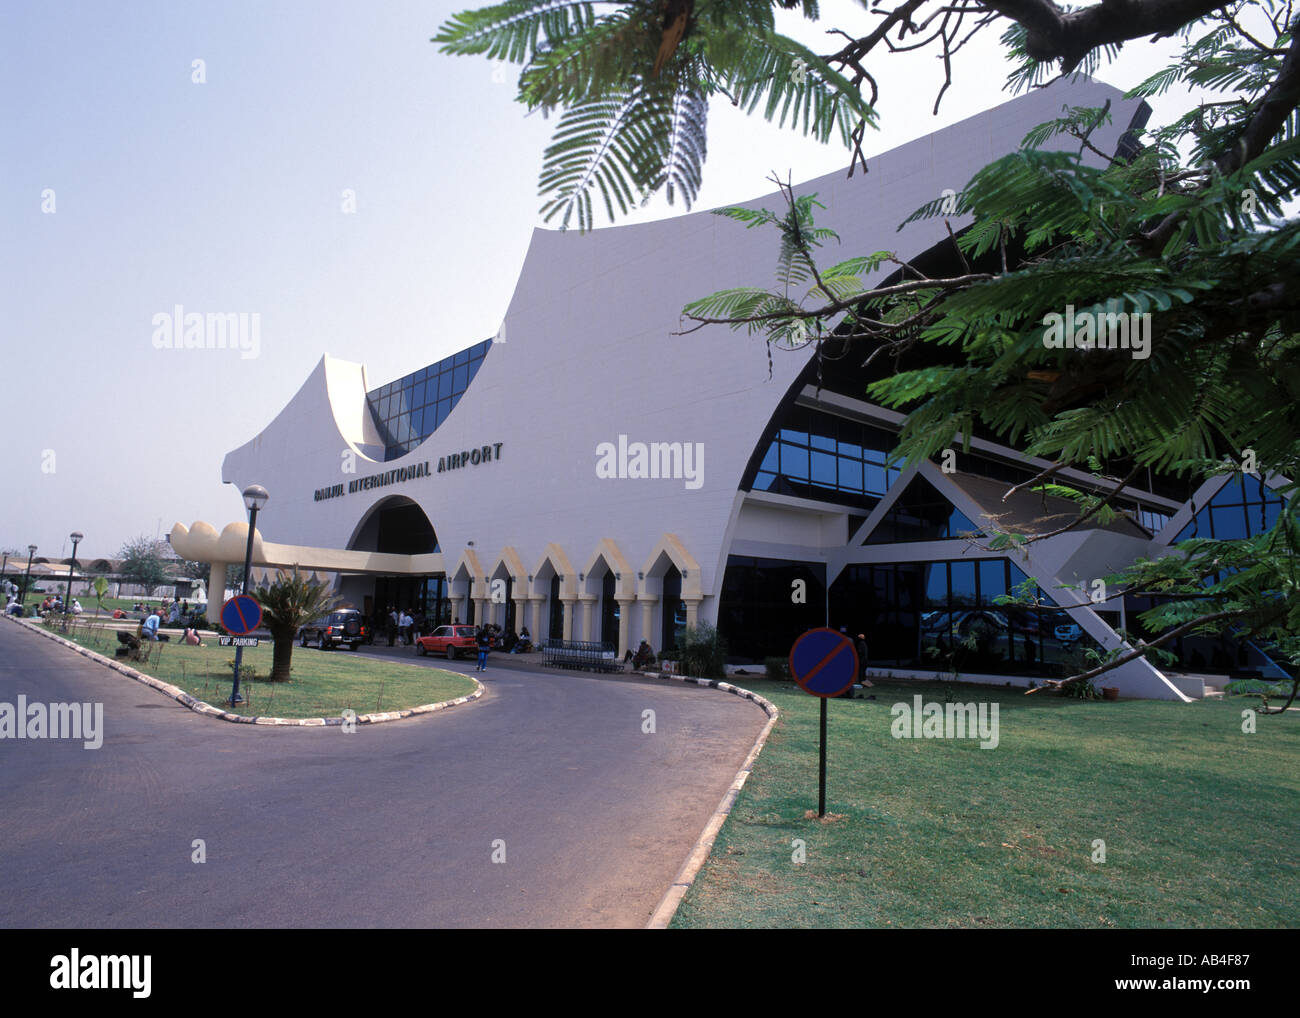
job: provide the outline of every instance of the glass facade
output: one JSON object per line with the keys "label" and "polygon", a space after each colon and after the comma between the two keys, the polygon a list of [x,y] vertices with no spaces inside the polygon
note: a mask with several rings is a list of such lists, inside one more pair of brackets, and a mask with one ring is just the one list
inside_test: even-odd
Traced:
{"label": "glass facade", "polygon": [[928,541],[979,535],[979,529],[967,516],[958,510],[924,478],[918,475],[904,489],[884,517],[864,540],[863,544]]}
{"label": "glass facade", "polygon": [[751,490],[773,492],[869,509],[874,507],[902,472],[898,467],[885,467],[885,460],[896,444],[896,436],[889,431],[806,407],[794,406],[789,409],[770,438],[768,446],[750,485]]}
{"label": "glass facade", "polygon": [[1006,558],[848,566],[830,589],[830,626],[846,626],[851,634],[864,633],[868,646],[868,662],[871,666],[1050,677],[1074,674],[1084,663],[1084,650],[1097,644],[1040,588],[1033,588],[1040,605],[1033,607],[997,605],[996,598],[1015,593],[1028,577]]}
{"label": "glass facade", "polygon": [[1174,543],[1193,537],[1233,540],[1246,538],[1270,530],[1282,510],[1285,501],[1256,476],[1236,474],[1228,481],[1193,518],[1174,539]]}
{"label": "glass facade", "polygon": [[486,340],[368,393],[367,398],[385,444],[385,462],[403,456],[432,434],[446,418],[464,393],[493,344],[491,340]]}
{"label": "glass facade", "polygon": [[[728,557],[719,609],[718,628],[727,641],[730,662],[741,663],[760,661],[767,656],[788,657],[793,642],[804,631],[825,624],[825,564],[739,556]],[[796,600],[802,582],[802,597]]]}

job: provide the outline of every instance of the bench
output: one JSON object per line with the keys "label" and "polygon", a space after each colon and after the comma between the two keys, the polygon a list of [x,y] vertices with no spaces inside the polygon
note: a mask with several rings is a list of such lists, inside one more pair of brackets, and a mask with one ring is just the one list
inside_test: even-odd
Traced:
{"label": "bench", "polygon": [[598,641],[579,641],[555,639],[548,639],[543,643],[544,665],[548,666],[607,672],[620,672],[624,670],[623,663],[618,659],[616,650],[612,644]]}

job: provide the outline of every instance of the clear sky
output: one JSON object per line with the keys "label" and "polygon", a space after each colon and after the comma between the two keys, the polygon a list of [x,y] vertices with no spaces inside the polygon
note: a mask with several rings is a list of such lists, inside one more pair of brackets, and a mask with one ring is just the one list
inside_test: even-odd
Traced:
{"label": "clear sky", "polygon": [[[484,59],[441,55],[430,40],[446,17],[469,4],[440,2],[147,2],[46,4],[11,0],[0,13],[0,86],[5,112],[0,144],[4,439],[0,446],[0,548],[38,544],[38,556],[67,556],[73,529],[86,533],[79,557],[115,556],[129,537],[164,535],[174,522],[208,521],[220,527],[244,516],[238,493],[219,479],[223,455],[256,435],[295,393],[324,353],[367,364],[371,385],[383,384],[498,331],[533,229],[541,225],[536,177],[554,122],[530,115],[514,99],[514,77]],[[875,58],[881,89],[881,131],[868,133],[863,149],[870,156],[1009,100],[996,25],[954,60],[954,80],[936,117],[930,113],[942,74],[932,52]],[[722,99],[713,105],[704,185],[696,210],[767,194],[772,170],[803,180],[848,166],[847,152],[743,116]],[[258,357],[230,350],[156,349],[153,318],[179,304],[187,311],[258,313],[261,325]],[[1123,89],[1163,65],[1174,44],[1139,41],[1097,77]],[[825,0],[828,23],[869,27],[876,22],[849,0]],[[781,25],[822,53],[839,47],[819,29],[790,14]],[[1170,118],[1192,101],[1186,94],[1154,102],[1156,124]],[[662,218],[686,211],[658,199],[625,221]],[[355,194],[355,214],[343,212],[345,189]],[[193,82],[195,60],[203,61],[204,83]]]}

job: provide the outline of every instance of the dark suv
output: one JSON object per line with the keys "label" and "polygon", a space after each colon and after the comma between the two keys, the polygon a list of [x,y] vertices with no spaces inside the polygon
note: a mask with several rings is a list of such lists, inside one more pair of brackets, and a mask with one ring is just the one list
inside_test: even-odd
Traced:
{"label": "dark suv", "polygon": [[313,643],[320,649],[325,650],[340,645],[346,645],[354,652],[366,637],[366,629],[360,612],[354,609],[339,609],[302,627],[299,632],[299,640],[302,646],[306,647]]}

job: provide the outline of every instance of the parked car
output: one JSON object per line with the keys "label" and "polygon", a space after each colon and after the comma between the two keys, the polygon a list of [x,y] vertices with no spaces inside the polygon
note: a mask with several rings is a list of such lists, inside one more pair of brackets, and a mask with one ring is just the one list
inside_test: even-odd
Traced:
{"label": "parked car", "polygon": [[455,660],[461,651],[472,653],[476,650],[477,627],[473,625],[445,625],[437,628],[430,634],[420,637],[416,642],[417,653],[424,657],[430,653],[445,654],[448,660]]}
{"label": "parked car", "polygon": [[301,646],[306,647],[313,643],[321,650],[331,649],[344,644],[354,651],[366,638],[366,627],[360,612],[354,609],[339,609],[305,625],[299,631],[299,639]]}
{"label": "parked car", "polygon": [[1054,635],[1056,639],[1062,643],[1067,644],[1073,643],[1079,640],[1082,636],[1082,629],[1078,624],[1072,623],[1065,623],[1054,626]]}

